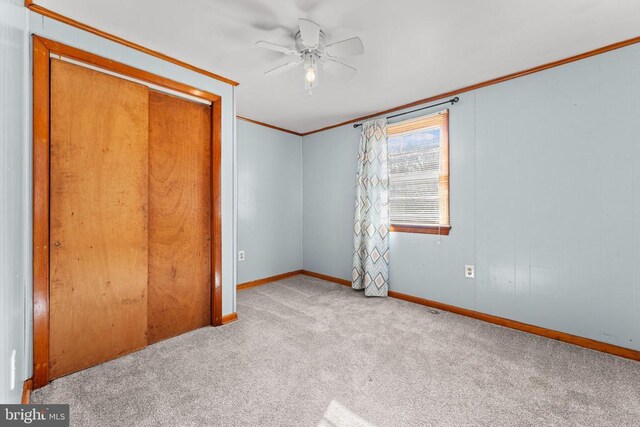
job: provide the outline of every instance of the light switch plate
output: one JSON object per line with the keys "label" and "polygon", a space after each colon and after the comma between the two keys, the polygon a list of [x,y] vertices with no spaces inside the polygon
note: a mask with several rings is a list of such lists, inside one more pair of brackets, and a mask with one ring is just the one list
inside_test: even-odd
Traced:
{"label": "light switch plate", "polygon": [[475,278],[475,266],[473,265],[465,265],[465,277],[468,278]]}

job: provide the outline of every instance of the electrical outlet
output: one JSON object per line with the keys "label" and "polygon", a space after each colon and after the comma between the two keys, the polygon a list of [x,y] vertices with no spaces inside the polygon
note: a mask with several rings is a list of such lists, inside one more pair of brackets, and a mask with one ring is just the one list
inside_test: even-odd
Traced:
{"label": "electrical outlet", "polygon": [[15,389],[16,377],[16,351],[17,350],[13,349],[11,354],[10,363],[10,390],[14,390]]}
{"label": "electrical outlet", "polygon": [[244,261],[245,259],[245,251],[239,251],[238,254],[238,261]]}
{"label": "electrical outlet", "polygon": [[465,265],[465,278],[475,278],[475,266],[473,265]]}

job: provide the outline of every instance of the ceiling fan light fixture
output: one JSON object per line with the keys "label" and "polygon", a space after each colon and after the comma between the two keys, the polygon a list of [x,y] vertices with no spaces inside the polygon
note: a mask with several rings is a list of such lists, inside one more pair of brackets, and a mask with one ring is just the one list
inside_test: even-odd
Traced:
{"label": "ceiling fan light fixture", "polygon": [[308,83],[313,83],[316,79],[316,69],[313,69],[316,67],[311,66],[306,68],[305,79]]}
{"label": "ceiling fan light fixture", "polygon": [[305,71],[305,78],[306,82],[311,83],[315,82],[317,78],[318,74],[317,61],[313,54],[307,54],[305,60],[303,67]]}
{"label": "ceiling fan light fixture", "polygon": [[286,63],[265,72],[266,75],[276,75],[297,67],[302,66],[304,73],[305,88],[311,96],[311,90],[319,87],[319,72],[318,65],[321,65],[323,70],[349,81],[357,72],[356,68],[336,60],[344,56],[355,56],[364,54],[364,45],[357,36],[327,45],[325,35],[318,24],[305,19],[299,19],[299,30],[294,37],[295,49],[266,41],[260,41],[255,44],[263,48],[279,52],[285,55],[297,56],[299,60]]}
{"label": "ceiling fan light fixture", "polygon": [[319,78],[318,69],[318,65],[317,56],[312,53],[305,54],[303,67],[305,80],[305,89],[309,91],[309,94],[311,94],[311,90],[319,86],[318,76]]}

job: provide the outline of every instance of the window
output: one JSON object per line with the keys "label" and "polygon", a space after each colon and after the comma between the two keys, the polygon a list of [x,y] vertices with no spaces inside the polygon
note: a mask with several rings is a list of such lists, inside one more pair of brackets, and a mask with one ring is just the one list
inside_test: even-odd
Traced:
{"label": "window", "polygon": [[449,211],[449,153],[448,130],[448,109],[438,113],[389,125],[388,130],[389,170],[389,200],[391,231],[449,235],[450,230]]}

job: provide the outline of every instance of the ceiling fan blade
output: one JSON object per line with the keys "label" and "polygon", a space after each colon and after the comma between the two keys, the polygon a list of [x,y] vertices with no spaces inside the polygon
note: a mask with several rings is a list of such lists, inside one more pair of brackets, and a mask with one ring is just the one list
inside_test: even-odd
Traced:
{"label": "ceiling fan blade", "polygon": [[289,48],[269,42],[265,41],[258,41],[257,43],[256,41],[256,46],[283,53],[283,54],[288,55],[297,55],[298,53],[293,49]]}
{"label": "ceiling fan blade", "polygon": [[332,59],[328,59],[324,64],[325,70],[332,74],[337,76],[345,80],[351,80],[357,73],[357,69],[353,67],[338,61]]}
{"label": "ceiling fan blade", "polygon": [[359,37],[355,37],[337,42],[327,46],[326,49],[327,54],[332,57],[337,58],[355,56],[362,55],[364,52],[364,45]]}
{"label": "ceiling fan blade", "polygon": [[320,29],[319,25],[311,21],[303,19],[299,19],[299,26],[301,37],[302,42],[307,48],[312,49],[317,47],[319,43],[319,39]]}
{"label": "ceiling fan blade", "polygon": [[302,62],[300,61],[296,61],[298,62],[290,62],[279,66],[265,72],[264,74],[267,75],[277,75],[296,67]]}

